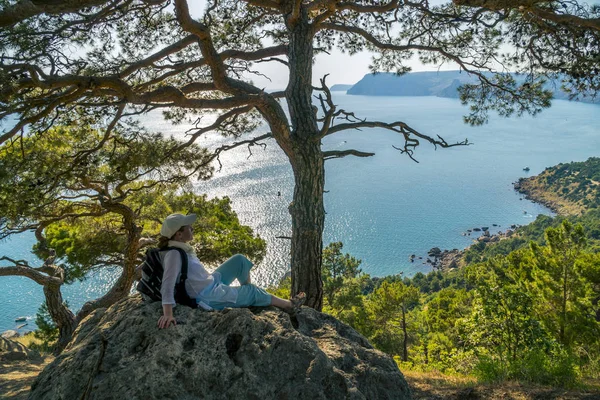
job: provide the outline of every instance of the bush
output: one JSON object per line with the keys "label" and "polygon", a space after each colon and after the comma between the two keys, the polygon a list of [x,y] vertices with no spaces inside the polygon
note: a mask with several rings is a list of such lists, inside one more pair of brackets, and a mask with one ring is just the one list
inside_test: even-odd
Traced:
{"label": "bush", "polygon": [[500,382],[508,379],[508,372],[505,364],[499,360],[497,360],[487,357],[481,357],[475,366],[473,373],[480,382],[489,383]]}
{"label": "bush", "polygon": [[265,290],[269,293],[275,296],[285,299],[289,299],[291,296],[291,277],[287,277],[279,282],[279,283],[273,286],[270,286]]}
{"label": "bush", "polygon": [[35,321],[39,329],[34,332],[35,338],[41,341],[41,343],[32,343],[30,348],[43,352],[50,352],[57,340],[60,332],[52,320],[48,311],[46,302],[44,302],[37,311]]}
{"label": "bush", "polygon": [[510,380],[567,388],[571,388],[577,385],[579,377],[579,371],[575,357],[562,350],[556,350],[548,354],[541,350],[531,350],[512,361],[505,362],[487,357],[481,357],[475,367],[474,374],[481,382],[489,383]]}

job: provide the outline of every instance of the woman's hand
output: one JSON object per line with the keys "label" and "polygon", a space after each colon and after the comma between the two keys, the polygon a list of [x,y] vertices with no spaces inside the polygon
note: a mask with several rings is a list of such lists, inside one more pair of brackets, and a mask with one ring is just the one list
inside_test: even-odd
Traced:
{"label": "woman's hand", "polygon": [[173,305],[169,304],[163,304],[163,313],[164,315],[159,318],[158,322],[158,326],[161,330],[168,327],[172,324],[176,326],[177,322],[173,315]]}
{"label": "woman's hand", "polygon": [[172,316],[164,316],[164,315],[159,318],[158,323],[158,328],[163,329],[168,327],[172,324],[176,326],[177,324],[176,319]]}

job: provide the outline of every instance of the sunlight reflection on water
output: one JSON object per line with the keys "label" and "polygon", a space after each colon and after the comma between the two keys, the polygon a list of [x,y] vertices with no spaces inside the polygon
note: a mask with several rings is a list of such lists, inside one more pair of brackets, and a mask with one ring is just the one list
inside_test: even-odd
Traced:
{"label": "sunlight reflection on water", "polygon": [[[370,120],[378,119],[386,121],[405,120],[421,132],[442,135],[450,142],[468,138],[476,145],[435,151],[425,144],[417,150],[418,165],[391,147],[402,143],[396,134],[380,130],[346,132],[325,138],[322,145],[325,150],[353,148],[377,153],[374,157],[333,160],[326,162],[325,205],[327,214],[323,242],[343,241],[345,251],[362,260],[362,270],[376,276],[430,270],[429,266],[419,261],[411,263],[408,258],[412,253],[423,257],[431,247],[465,248],[474,238],[460,235],[473,227],[489,226],[492,232],[505,229],[512,224],[527,224],[540,213],[550,213],[547,209],[524,199],[512,189],[512,183],[522,176],[532,176],[559,162],[582,161],[597,154],[600,144],[600,114],[596,105],[556,101],[552,109],[536,117],[502,119],[493,117],[487,125],[477,128],[466,127],[460,118],[465,111],[457,100],[428,97],[362,97],[334,93],[336,102]],[[194,189],[210,196],[229,196],[241,222],[250,226],[268,243],[267,256],[254,272],[254,281],[263,286],[277,281],[289,268],[290,241],[277,236],[290,236],[291,219],[287,209],[293,194],[293,175],[286,157],[273,140],[268,140],[266,148],[253,145],[251,158],[247,147],[240,147],[221,155],[222,169],[209,181],[194,182]],[[25,278],[4,276],[0,282],[0,330],[14,327],[14,318],[21,315],[33,316],[43,298],[41,287]],[[65,289],[65,299],[76,309],[89,299],[97,298],[109,288],[117,273],[105,270]],[[30,251],[34,239],[32,235],[22,235],[0,244],[0,253],[33,261]],[[184,139],[186,126],[173,126],[156,113],[143,119],[148,128]],[[208,134],[198,140],[199,145],[213,148],[229,140],[215,134]],[[527,165],[532,169],[527,173],[522,170]]]}

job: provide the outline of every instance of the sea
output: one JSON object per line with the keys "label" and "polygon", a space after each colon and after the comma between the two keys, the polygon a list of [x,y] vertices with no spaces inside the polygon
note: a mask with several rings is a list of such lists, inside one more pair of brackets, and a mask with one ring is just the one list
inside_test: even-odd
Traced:
{"label": "sea", "polygon": [[[462,117],[469,110],[456,99],[429,97],[389,97],[353,96],[334,91],[334,101],[338,108],[354,112],[360,119],[404,122],[421,133],[436,137],[441,136],[450,144],[468,138],[471,145],[437,149],[423,140],[414,153],[417,163],[394,148],[404,145],[401,134],[380,129],[367,129],[342,132],[323,138],[323,150],[355,149],[376,154],[368,158],[348,157],[326,161],[324,245],[338,240],[344,243],[343,251],[361,260],[361,270],[373,276],[400,274],[407,276],[432,270],[426,262],[428,250],[434,247],[445,249],[462,249],[470,245],[476,237],[466,234],[469,229],[486,226],[494,233],[508,229],[512,225],[526,225],[540,214],[552,215],[551,211],[524,198],[513,189],[513,183],[521,177],[536,175],[547,167],[572,161],[582,161],[600,154],[600,105],[555,100],[552,107],[535,116],[503,118],[492,114],[488,123],[478,127],[465,126]],[[228,196],[242,223],[247,224],[268,243],[266,258],[254,268],[253,280],[264,287],[277,282],[290,268],[290,246],[291,224],[288,208],[293,192],[293,175],[287,159],[274,140],[267,140],[260,146],[242,146],[221,155],[212,180],[194,182],[193,190],[214,197]],[[27,323],[18,330],[22,333],[35,329],[35,314],[43,300],[42,287],[25,277],[0,277],[0,332]],[[119,273],[108,268],[90,275],[87,280],[63,287],[63,296],[74,310],[106,292]],[[30,252],[35,238],[28,232],[0,242],[0,254],[39,263]],[[181,125],[173,126],[156,113],[144,118],[143,123],[149,129],[184,139],[190,126]],[[214,148],[228,140],[212,132],[200,138],[199,145]],[[267,127],[259,127],[256,134],[267,132]],[[15,322],[16,317],[26,317],[26,322]],[[409,259],[412,253],[418,256],[413,263]]]}

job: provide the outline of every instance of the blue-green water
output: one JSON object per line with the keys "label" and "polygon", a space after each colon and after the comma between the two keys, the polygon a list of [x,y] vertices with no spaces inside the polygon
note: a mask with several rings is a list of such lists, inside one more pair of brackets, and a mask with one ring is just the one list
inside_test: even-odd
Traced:
{"label": "blue-green water", "polygon": [[[373,158],[349,157],[326,161],[326,217],[325,242],[344,241],[344,250],[363,260],[362,270],[376,276],[429,270],[428,266],[420,262],[410,263],[408,257],[413,253],[423,257],[430,248],[465,248],[474,239],[460,234],[474,227],[489,226],[493,232],[507,229],[510,224],[528,224],[540,213],[550,214],[547,209],[523,199],[512,189],[512,183],[520,177],[539,173],[546,167],[562,162],[581,161],[598,154],[600,147],[600,106],[556,101],[552,108],[535,117],[503,119],[494,117],[483,127],[471,128],[461,122],[465,110],[457,100],[431,97],[363,97],[334,93],[339,107],[355,111],[358,117],[389,122],[403,120],[422,133],[442,136],[451,143],[468,137],[473,146],[435,150],[425,143],[417,149],[416,157],[421,163],[415,163],[391,147],[404,144],[399,134],[378,129],[340,133],[323,139],[324,150],[358,149],[377,153]],[[275,281],[289,269],[289,240],[275,238],[290,235],[291,222],[287,209],[292,197],[293,181],[290,167],[274,141],[268,141],[266,150],[254,145],[251,158],[247,148],[239,148],[221,157],[222,167],[210,182],[196,182],[196,190],[215,196],[229,195],[240,218],[269,242],[267,258],[256,268],[254,280],[264,285]],[[3,276],[0,280],[0,331],[15,328],[14,317],[33,316],[43,299],[41,287],[26,278]],[[107,289],[114,278],[114,272],[107,271],[63,290],[64,296],[75,309],[88,299],[97,297]],[[29,250],[33,242],[32,235],[25,235],[0,243],[0,254],[32,260]],[[180,136],[186,127],[171,127],[157,115],[145,121],[150,128]],[[200,145],[217,146],[223,139],[216,135],[200,139]],[[532,169],[527,173],[522,170],[526,165]]]}

